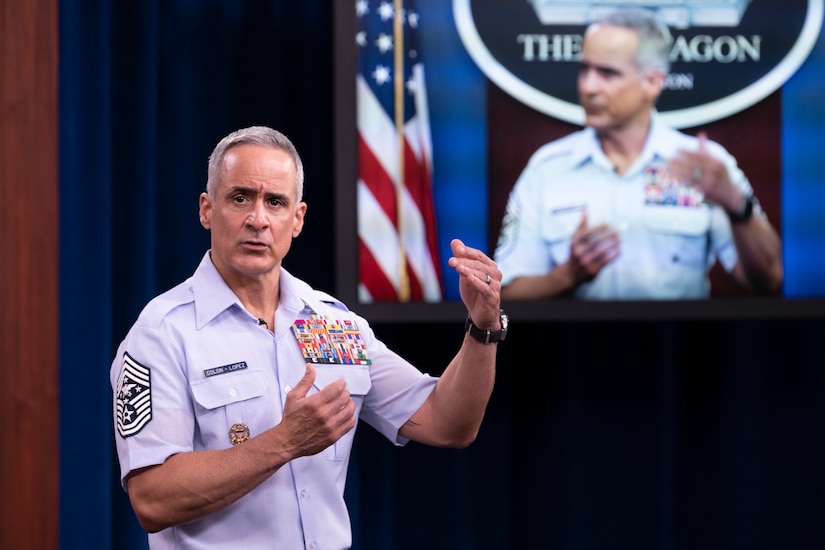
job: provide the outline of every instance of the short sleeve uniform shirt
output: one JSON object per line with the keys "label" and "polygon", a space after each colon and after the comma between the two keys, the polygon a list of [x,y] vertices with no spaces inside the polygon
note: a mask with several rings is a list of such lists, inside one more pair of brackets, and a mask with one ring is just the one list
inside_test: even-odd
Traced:
{"label": "short sleeve uniform shirt", "polygon": [[[584,299],[687,299],[708,297],[710,290],[708,272],[717,259],[730,271],[737,261],[730,223],[723,209],[706,201],[700,192],[676,181],[666,172],[665,163],[680,148],[698,148],[697,139],[662,125],[654,116],[647,142],[641,155],[623,176],[618,174],[602,151],[593,129],[587,128],[543,146],[531,158],[511,192],[494,257],[503,274],[504,286],[519,276],[542,275],[569,259],[571,239],[586,210],[589,225],[607,223],[620,232],[620,256],[602,269],[595,279],[578,287],[575,296]],[[708,142],[710,152],[725,163],[733,183],[745,191],[750,191],[749,183],[731,155],[715,142]]]}
{"label": "short sleeve uniform shirt", "polygon": [[[356,405],[356,414],[397,445],[407,443],[397,432],[427,398],[437,380],[415,368],[376,339],[367,322],[330,296],[314,290],[282,269],[280,279],[280,300],[272,333],[247,312],[213,266],[208,252],[191,278],[149,302],[121,344],[111,367],[110,379],[114,392],[115,439],[123,481],[131,470],[162,463],[175,453],[232,447],[232,437],[253,437],[280,423],[286,395],[304,375],[307,356],[313,350],[301,338],[327,349],[324,340],[343,325],[356,343],[338,343],[331,361],[326,354],[315,363],[317,377],[311,394],[337,378],[343,378]],[[222,511],[195,522],[177,526],[149,535],[151,549],[266,549],[276,548],[339,549],[351,546],[351,529],[343,495],[354,430],[318,455],[299,458],[283,466],[264,483]],[[319,338],[293,329],[312,319],[329,322]]]}

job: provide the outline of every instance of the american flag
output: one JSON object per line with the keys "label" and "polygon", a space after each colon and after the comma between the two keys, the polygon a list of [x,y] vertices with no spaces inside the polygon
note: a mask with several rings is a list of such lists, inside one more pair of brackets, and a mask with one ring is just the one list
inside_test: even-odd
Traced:
{"label": "american flag", "polygon": [[356,0],[358,63],[357,85],[358,169],[359,297],[360,302],[399,301],[440,301],[444,293],[437,243],[436,222],[432,190],[432,149],[423,62],[417,44],[419,17],[410,0]]}

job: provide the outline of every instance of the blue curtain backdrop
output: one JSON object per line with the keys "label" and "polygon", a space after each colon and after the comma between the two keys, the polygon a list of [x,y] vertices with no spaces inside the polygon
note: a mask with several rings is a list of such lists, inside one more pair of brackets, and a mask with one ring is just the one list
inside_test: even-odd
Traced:
{"label": "blue curtain backdrop", "polygon": [[220,137],[244,125],[266,124],[284,131],[296,144],[306,163],[307,226],[287,261],[291,271],[322,288],[333,289],[331,185],[333,174],[332,139],[331,2],[214,0],[142,0],[138,2],[80,0],[60,3],[61,341],[61,538],[64,548],[143,548],[146,542],[117,483],[118,475],[112,444],[111,401],[107,370],[117,345],[147,300],[191,274],[208,245],[208,235],[198,224],[198,195],[205,188],[207,157]]}
{"label": "blue curtain backdrop", "polygon": [[[511,337],[501,348],[498,382],[478,442],[464,451],[432,449],[414,445],[398,450],[364,426],[358,430],[347,491],[358,549],[554,549],[760,549],[825,547],[825,362],[820,348],[825,324],[821,319],[542,323],[516,319]],[[60,3],[61,351],[61,549],[146,549],[146,540],[119,485],[113,442],[108,371],[116,346],[147,301],[192,273],[209,242],[197,219],[197,197],[205,185],[207,156],[218,139],[233,129],[252,124],[272,125],[294,138],[307,168],[307,226],[285,262],[289,270],[319,288],[334,290],[332,1],[144,0],[137,2],[78,0]],[[375,328],[389,345],[436,375],[460,344],[462,319],[430,324],[384,324]]]}

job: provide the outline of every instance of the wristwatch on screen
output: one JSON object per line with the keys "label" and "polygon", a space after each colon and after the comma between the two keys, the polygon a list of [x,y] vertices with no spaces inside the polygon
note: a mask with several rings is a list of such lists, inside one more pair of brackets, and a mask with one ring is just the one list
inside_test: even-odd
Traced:
{"label": "wristwatch on screen", "polygon": [[509,316],[502,310],[500,310],[500,317],[501,329],[496,331],[484,330],[478,328],[472,321],[468,313],[468,315],[465,323],[465,330],[470,336],[483,343],[495,343],[504,340],[507,335],[509,324]]}
{"label": "wristwatch on screen", "polygon": [[752,217],[754,208],[758,201],[752,193],[745,194],[737,211],[731,212],[732,211],[727,211],[728,216],[732,224],[737,224],[747,222]]}

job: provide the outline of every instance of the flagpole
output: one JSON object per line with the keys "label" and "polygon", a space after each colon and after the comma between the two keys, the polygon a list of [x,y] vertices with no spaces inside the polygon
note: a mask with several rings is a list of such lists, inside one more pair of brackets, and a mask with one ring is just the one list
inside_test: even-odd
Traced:
{"label": "flagpole", "polygon": [[403,197],[405,186],[405,169],[404,104],[404,61],[403,10],[403,0],[394,0],[394,41],[394,108],[396,132],[398,140],[398,184],[396,188],[397,214],[397,230],[399,241],[399,273],[400,277],[399,302],[406,302],[410,301],[410,287],[406,264],[406,252],[404,244],[403,221]]}

